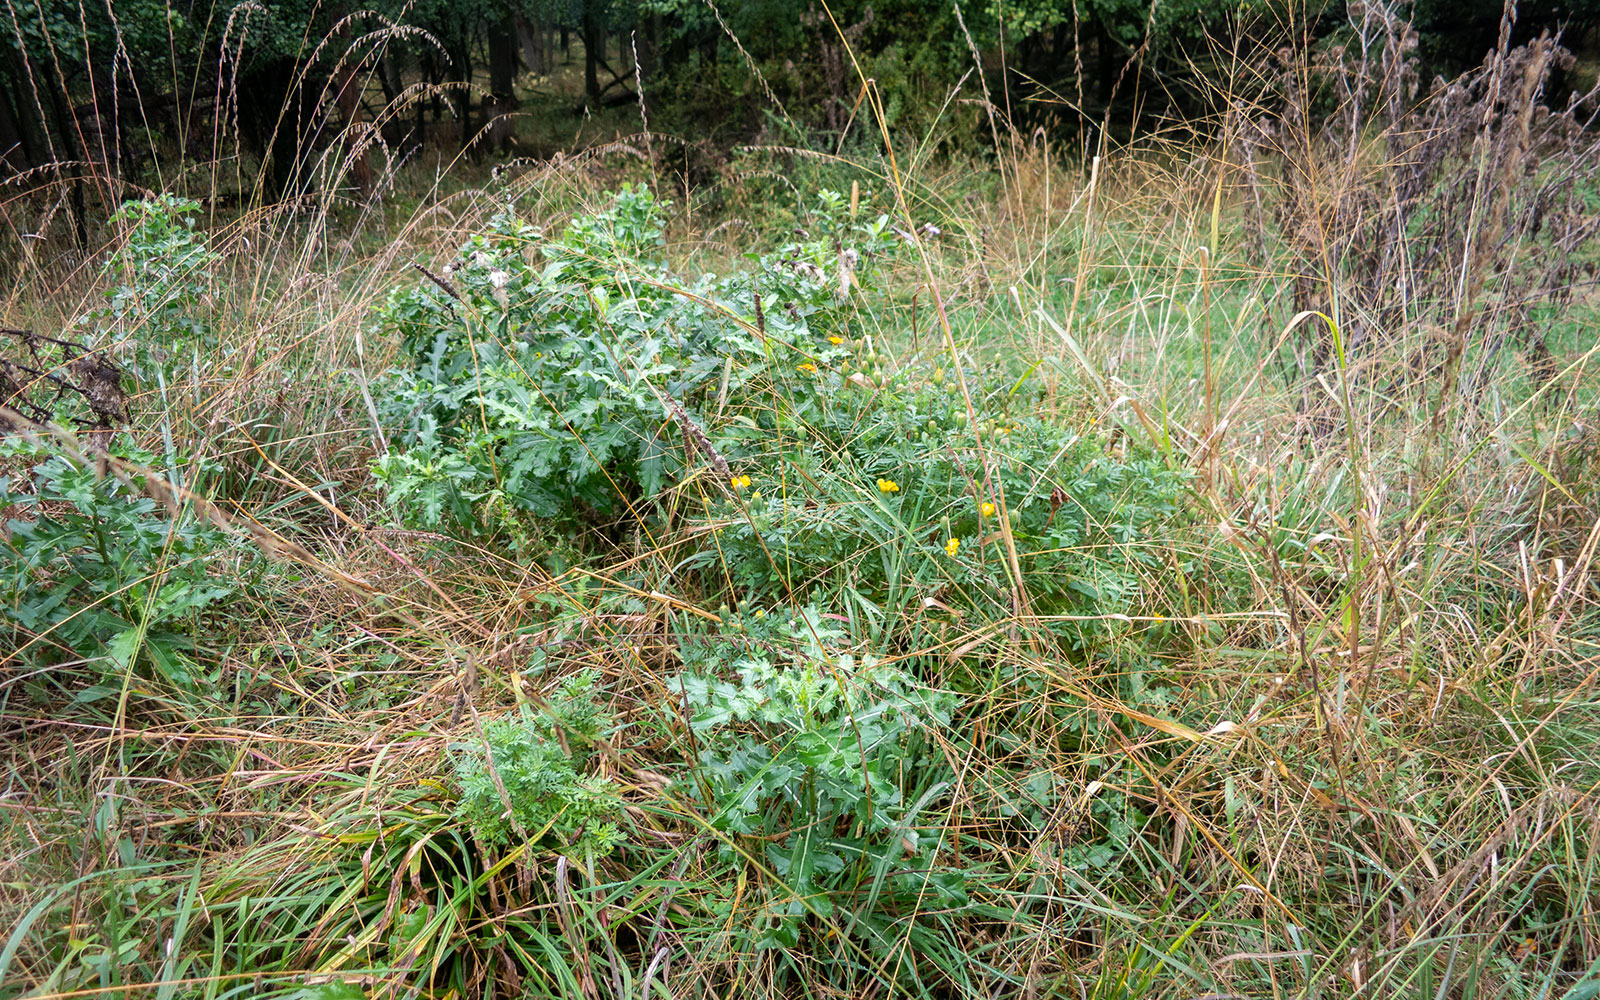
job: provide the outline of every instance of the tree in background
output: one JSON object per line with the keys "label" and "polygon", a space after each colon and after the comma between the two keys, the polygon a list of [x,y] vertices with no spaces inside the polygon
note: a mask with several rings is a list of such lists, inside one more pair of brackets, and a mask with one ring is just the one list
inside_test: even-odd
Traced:
{"label": "tree in background", "polygon": [[[924,136],[976,59],[983,79],[966,83],[968,96],[980,88],[1020,128],[1062,120],[1138,122],[1139,110],[1200,111],[1239,46],[1310,45],[1349,21],[1343,4],[1298,5],[1278,0],[978,0],[957,6],[941,0],[528,0],[273,0],[193,0],[174,6],[166,0],[11,0],[0,12],[0,167],[11,174],[46,166],[76,185],[80,212],[85,178],[113,188],[124,178],[163,187],[158,165],[173,158],[218,161],[230,136],[262,166],[251,197],[285,197],[315,184],[364,182],[362,150],[378,141],[404,156],[426,139],[439,140],[448,117],[461,147],[510,149],[520,71],[546,74],[574,34],[582,41],[584,94],[576,112],[637,100],[641,63],[648,77],[646,97],[656,125],[731,146],[774,127],[836,142],[876,124],[864,116],[861,80],[872,79],[888,126]],[[1499,32],[1501,0],[1416,0],[1410,5],[1433,69],[1450,70],[1452,58],[1474,63]],[[1569,44],[1600,24],[1600,0],[1533,0],[1518,9],[1517,37],[1566,24]],[[990,131],[981,115],[945,124],[952,143],[983,141]]]}

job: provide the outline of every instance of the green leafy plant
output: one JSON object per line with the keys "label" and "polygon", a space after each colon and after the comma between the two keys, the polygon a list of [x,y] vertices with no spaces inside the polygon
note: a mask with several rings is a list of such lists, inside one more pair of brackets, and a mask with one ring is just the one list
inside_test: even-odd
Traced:
{"label": "green leafy plant", "polygon": [[[846,593],[879,609],[903,607],[914,597],[934,598],[963,617],[980,621],[1013,613],[1009,598],[1019,570],[1033,611],[1043,615],[1088,615],[1125,612],[1140,591],[1139,573],[1152,567],[1152,551],[1139,543],[1179,517],[1185,508],[1185,478],[1156,453],[1130,444],[1116,454],[1095,438],[1033,414],[1036,384],[996,370],[970,369],[976,425],[942,366],[902,368],[864,389],[856,366],[877,366],[869,343],[853,351],[845,344],[829,355],[810,397],[798,397],[776,419],[762,450],[736,465],[752,467],[751,485],[709,510],[707,526],[716,539],[693,562],[725,573],[737,591],[754,595],[814,593],[827,600]],[[1052,626],[1079,647],[1106,632],[1088,621]],[[1017,553],[1013,570],[1001,528],[1008,530]]]}
{"label": "green leafy plant", "polygon": [[196,654],[208,615],[245,590],[250,577],[217,572],[221,558],[238,559],[220,531],[188,512],[169,512],[120,481],[74,465],[59,457],[50,457],[33,468],[31,476],[0,478],[0,505],[16,511],[0,544],[0,620],[11,634],[11,647],[27,662],[69,673],[86,664],[95,683],[76,692],[76,700],[89,701],[118,692],[127,676],[164,680],[174,688],[194,692],[216,676]]}
{"label": "green leafy plant", "polygon": [[193,200],[162,194],[139,201],[126,201],[110,220],[126,229],[124,238],[107,260],[106,269],[117,276],[117,283],[107,291],[108,304],[84,317],[83,322],[109,335],[120,358],[137,377],[153,377],[157,369],[172,361],[178,348],[216,347],[217,337],[204,318],[208,305],[213,269],[221,258],[193,228],[201,206]]}
{"label": "green leafy plant", "polygon": [[586,673],[566,679],[549,708],[498,718],[485,723],[483,742],[457,745],[457,775],[462,787],[456,811],[484,849],[504,848],[515,839],[528,838],[575,855],[604,855],[622,839],[617,824],[621,817],[620,801],[610,780],[583,775],[592,745],[610,729],[610,721],[594,701],[594,678]]}
{"label": "green leafy plant", "polygon": [[[619,830],[623,809],[611,780],[584,776],[595,741],[616,735],[591,674],[566,677],[542,709],[485,720],[481,738],[456,744],[446,761],[426,750],[422,777],[375,784],[367,774],[332,773],[322,787],[326,811],[314,836],[296,832],[250,847],[206,893],[209,916],[198,932],[216,968],[245,971],[253,986],[263,971],[283,976],[291,997],[305,997],[303,969],[313,966],[334,975],[382,968],[387,986],[411,985],[431,995],[483,993],[486,978],[506,974],[539,996],[583,996],[576,983],[614,935],[593,883],[637,877],[616,860],[627,845]],[[280,888],[268,898],[250,890],[254,879],[265,870],[276,871]],[[630,851],[627,861],[658,869],[667,862]],[[453,762],[455,782],[433,769]],[[289,871],[280,868],[286,856],[296,859]]]}
{"label": "green leafy plant", "polygon": [[446,277],[396,293],[381,314],[381,327],[398,336],[411,367],[393,376],[384,395],[399,447],[376,461],[376,473],[404,518],[412,524],[483,534],[509,528],[514,539],[521,516],[565,517],[584,512],[633,514],[683,477],[695,456],[684,453],[686,436],[706,435],[716,448],[738,447],[739,428],[754,428],[773,395],[803,387],[827,336],[848,323],[840,294],[863,268],[863,257],[888,249],[887,220],[854,225],[862,249],[846,248],[832,236],[785,246],[744,273],[687,280],[656,259],[665,208],[646,188],[624,188],[608,210],[575,220],[553,240],[508,214],[464,246]]}
{"label": "green leafy plant", "polygon": [[740,634],[685,644],[687,671],[677,680],[700,750],[697,769],[683,783],[688,795],[702,797],[710,827],[724,835],[722,854],[731,864],[747,857],[776,875],[766,907],[758,910],[757,947],[793,947],[812,917],[843,924],[869,939],[891,934],[889,924],[900,903],[923,894],[950,904],[966,899],[960,872],[943,869],[934,861],[941,842],[918,819],[946,790],[949,775],[935,747],[949,725],[955,705],[953,696],[928,688],[904,672],[872,659],[830,652],[841,635],[814,610],[792,613],[781,610],[737,623]]}

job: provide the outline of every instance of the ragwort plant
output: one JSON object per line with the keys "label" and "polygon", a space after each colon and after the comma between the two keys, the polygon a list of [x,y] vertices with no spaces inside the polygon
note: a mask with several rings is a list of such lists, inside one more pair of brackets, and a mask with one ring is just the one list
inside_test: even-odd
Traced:
{"label": "ragwort plant", "polygon": [[467,244],[443,276],[396,293],[382,313],[382,327],[398,336],[410,368],[395,374],[386,394],[388,416],[401,427],[397,449],[377,460],[376,473],[408,523],[479,534],[520,536],[519,518],[630,514],[636,519],[695,463],[684,441],[706,438],[714,451],[734,447],[740,426],[754,426],[754,413],[771,409],[773,387],[800,378],[826,336],[848,321],[836,298],[838,275],[888,246],[885,219],[855,227],[863,249],[845,249],[829,238],[788,245],[744,273],[687,281],[658,259],[663,208],[646,188],[623,188],[611,209],[576,220],[553,240],[508,213]]}
{"label": "ragwort plant", "polygon": [[502,717],[485,723],[482,741],[457,746],[457,777],[462,787],[457,810],[483,851],[492,851],[530,838],[578,856],[608,853],[619,840],[620,801],[610,781],[584,775],[593,742],[610,727],[594,700],[594,676],[585,672],[565,679],[553,704],[546,710]]}
{"label": "ragwort plant", "polygon": [[[208,919],[198,932],[215,968],[246,975],[281,974],[288,997],[367,995],[353,985],[380,969],[387,984],[430,994],[482,995],[505,983],[519,983],[529,996],[585,996],[579,982],[613,933],[602,917],[613,874],[624,888],[635,874],[614,864],[610,854],[628,847],[620,791],[611,779],[590,773],[595,742],[616,735],[591,674],[577,674],[558,684],[543,708],[482,719],[481,732],[447,747],[432,744],[380,784],[372,775],[332,772],[321,787],[326,805],[313,838],[271,838],[238,856],[225,876],[206,890]],[[356,990],[308,993],[295,988],[308,968],[316,968],[327,986]],[[266,898],[252,889],[260,870],[272,870],[278,889]],[[644,873],[667,861],[637,850],[627,858]]]}
{"label": "ragwort plant", "polygon": [[[50,434],[29,434],[7,446],[7,457],[32,466],[0,479],[0,506],[13,514],[0,541],[0,624],[11,640],[3,665],[28,667],[29,686],[42,697],[48,684],[71,689],[74,700],[88,703],[126,690],[204,698],[213,694],[222,674],[202,652],[206,624],[220,607],[255,585],[258,562],[225,542],[225,535],[187,505],[170,510],[154,496],[171,494],[172,484],[193,490],[216,471],[215,463],[191,460],[164,419],[164,455],[150,454],[119,428],[138,420],[127,380],[150,378],[162,386],[176,346],[198,350],[216,343],[206,316],[210,268],[220,259],[192,228],[197,203],[165,195],[123,204],[114,217],[128,232],[105,266],[119,277],[105,305],[80,318],[88,344],[12,330],[15,358],[0,358],[0,396],[24,421],[79,426],[96,464],[59,450]],[[161,466],[169,483],[146,491],[137,470]],[[114,458],[129,475],[107,475],[104,464]]]}
{"label": "ragwort plant", "polygon": [[938,863],[943,838],[925,817],[948,791],[953,777],[940,752],[957,702],[953,695],[927,687],[902,670],[878,661],[835,652],[844,636],[813,608],[795,612],[779,609],[770,614],[750,613],[731,623],[736,636],[685,636],[681,648],[686,669],[673,684],[683,699],[700,755],[682,784],[688,799],[702,798],[709,827],[720,835],[720,857],[738,869],[748,857],[773,874],[763,904],[745,911],[755,948],[793,948],[806,927],[819,932],[827,927],[868,940],[874,950],[889,947],[895,936],[894,923],[926,905],[958,906],[967,902],[962,873]]}
{"label": "ragwort plant", "polygon": [[194,218],[202,208],[196,201],[163,194],[142,200],[124,202],[110,221],[125,228],[125,235],[106,261],[106,271],[116,276],[116,284],[106,292],[108,303],[86,314],[80,321],[96,339],[106,340],[116,358],[138,378],[155,380],[158,369],[176,362],[180,349],[212,352],[220,343],[206,316],[211,298],[212,271],[222,258],[194,228]]}
{"label": "ragwort plant", "polygon": [[[1050,619],[1125,611],[1140,590],[1139,575],[1153,566],[1151,552],[1137,543],[1181,515],[1185,479],[1156,454],[1129,444],[1119,456],[1095,439],[1032,413],[1036,387],[1031,379],[968,364],[976,423],[941,365],[911,366],[873,380],[852,370],[871,354],[870,344],[828,353],[810,391],[792,398],[764,452],[734,463],[758,473],[710,511],[717,543],[697,556],[698,564],[723,570],[740,595],[795,594],[831,599],[843,595],[867,608],[867,618],[882,621],[919,599],[933,598],[970,626],[1015,614],[1019,583],[1042,625],[1078,651],[1109,633],[1093,621]],[[1018,555],[1012,567],[1001,533],[1009,532]]]}
{"label": "ragwort plant", "polygon": [[[661,527],[665,502],[684,515],[694,546],[684,566],[742,598],[859,603],[880,622],[912,596],[936,597],[971,623],[1013,614],[1022,589],[1036,616],[1086,618],[1127,608],[1152,555],[1137,543],[1181,512],[1184,483],[1161,456],[1129,443],[1116,455],[1092,438],[1030,413],[1043,387],[1025,374],[960,360],[976,390],[972,413],[939,363],[886,369],[852,306],[851,292],[897,241],[885,217],[853,223],[849,201],[833,191],[819,194],[809,242],[788,244],[733,275],[686,281],[657,259],[662,211],[646,188],[625,188],[609,210],[577,219],[553,240],[507,214],[466,245],[446,273],[394,294],[381,324],[399,337],[410,367],[393,375],[385,400],[399,447],[378,459],[375,471],[402,517],[413,526],[529,542],[530,519],[588,515]],[[1106,633],[1082,620],[1053,626],[1076,649]],[[1015,565],[1002,552],[1002,530],[1019,549]]]}
{"label": "ragwort plant", "polygon": [[217,564],[231,549],[222,533],[187,511],[172,514],[148,496],[136,494],[119,480],[50,456],[19,481],[0,476],[0,505],[16,511],[0,541],[0,628],[8,628],[15,660],[34,668],[32,685],[58,685],[88,665],[89,685],[72,685],[74,701],[87,702],[118,694],[126,681],[160,680],[167,689],[195,695],[215,688],[221,673],[198,653],[209,615],[249,585],[234,572],[218,572]]}
{"label": "ragwort plant", "polygon": [[[944,756],[971,752],[959,724],[987,711],[984,700],[930,687],[943,659],[916,652],[1027,614],[1043,640],[1078,662],[1098,657],[1158,566],[1146,543],[1185,514],[1186,480],[1162,455],[1125,440],[1115,447],[1040,414],[1041,385],[1027,372],[961,358],[896,365],[867,332],[854,290],[896,245],[886,221],[856,222],[845,198],[824,191],[807,232],[816,237],[755,258],[748,270],[688,282],[660,261],[661,208],[645,189],[625,189],[608,210],[575,220],[553,239],[507,214],[464,246],[451,266],[392,296],[379,323],[399,339],[408,365],[387,381],[385,408],[398,434],[374,468],[402,519],[414,526],[507,543],[533,557],[545,525],[627,524],[679,545],[672,571],[706,600],[739,606],[706,632],[686,626],[675,633],[686,760],[651,765],[673,777],[671,813],[687,810],[717,850],[695,867],[706,894],[676,920],[683,936],[772,957],[797,981],[808,975],[788,952],[808,940],[874,981],[907,934],[923,957],[893,973],[906,981],[962,980],[959,940],[973,920],[1032,921],[1031,914],[972,895],[969,875],[997,862],[991,851],[961,859],[935,831],[955,778]],[[482,845],[597,835],[586,811],[593,801],[546,732],[515,721],[487,723],[490,753],[471,759],[469,822]],[[1026,665],[1004,657],[990,666],[1050,722],[1042,728],[1022,713],[998,740],[1024,748],[1027,732],[1050,741],[1042,754],[1091,753],[1103,735],[1081,710],[1066,711]],[[1113,868],[1148,819],[1121,790],[1100,794],[1067,857],[1077,871]],[[1033,824],[1045,823],[1079,795],[1051,777],[1018,801],[1003,778],[969,774],[964,792]],[[660,858],[620,839],[607,865],[651,871]],[[989,669],[974,662],[947,672],[981,693]],[[1131,767],[1095,764],[1103,783],[1137,784]],[[1132,682],[1138,703],[1161,707],[1160,684]]]}

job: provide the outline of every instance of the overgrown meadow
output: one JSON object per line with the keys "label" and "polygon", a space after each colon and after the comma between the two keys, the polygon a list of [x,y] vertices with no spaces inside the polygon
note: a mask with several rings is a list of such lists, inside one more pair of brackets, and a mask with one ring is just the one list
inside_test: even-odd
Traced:
{"label": "overgrown meadow", "polygon": [[363,195],[329,180],[314,197],[230,207],[215,177],[175,171],[170,194],[101,189],[88,252],[49,236],[50,183],[9,187],[0,337],[0,653],[0,997],[376,997],[1594,997],[1600,994],[1600,650],[1592,564],[1600,534],[1594,277],[1600,214],[1592,96],[1548,108],[1544,83],[1566,56],[1552,40],[1496,51],[1479,70],[1428,89],[1407,74],[1408,28],[1382,22],[1369,51],[1313,66],[1276,66],[1272,95],[1230,103],[1205,133],[1062,149],[991,120],[993,146],[967,160],[931,157],[935,138],[882,133],[876,149],[849,156],[788,143],[742,148],[693,185],[664,167],[671,138],[647,132],[547,162],[397,164]]}

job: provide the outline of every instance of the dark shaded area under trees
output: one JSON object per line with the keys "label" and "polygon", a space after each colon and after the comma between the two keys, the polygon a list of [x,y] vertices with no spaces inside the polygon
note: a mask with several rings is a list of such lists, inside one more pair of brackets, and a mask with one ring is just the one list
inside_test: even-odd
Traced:
{"label": "dark shaded area under trees", "polygon": [[[403,156],[424,142],[452,142],[476,155],[513,148],[520,74],[545,75],[565,60],[582,60],[585,96],[564,112],[576,124],[591,107],[637,102],[641,77],[653,128],[727,145],[776,132],[786,141],[839,137],[861,118],[861,77],[874,80],[889,126],[921,133],[958,83],[967,99],[988,94],[993,106],[1023,129],[1107,125],[1126,131],[1155,116],[1197,115],[1213,108],[1220,90],[1248,84],[1225,73],[1240,55],[1336,42],[1349,13],[1342,3],[1306,10],[1267,0],[1096,0],[950,4],[941,0],[755,0],[717,5],[699,0],[393,0],[362,6],[284,0],[267,5],[201,0],[175,5],[138,0],[101,4],[16,0],[0,14],[0,175],[26,172],[159,186],[152,163],[175,152],[186,160],[216,160],[228,140],[260,163],[258,198],[287,198],[309,185],[312,162],[358,188],[370,183],[369,149]],[[1498,0],[1417,0],[1405,10],[1419,29],[1425,67],[1444,74],[1476,64],[1497,39],[1504,11]],[[1600,0],[1540,0],[1516,5],[1512,43],[1560,29],[1569,48],[1591,49],[1600,17]],[[982,146],[994,133],[976,99],[947,112],[948,143]]]}

